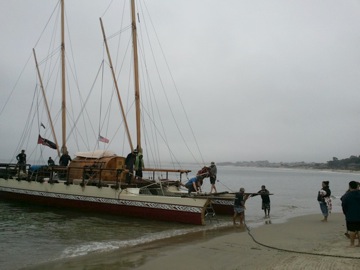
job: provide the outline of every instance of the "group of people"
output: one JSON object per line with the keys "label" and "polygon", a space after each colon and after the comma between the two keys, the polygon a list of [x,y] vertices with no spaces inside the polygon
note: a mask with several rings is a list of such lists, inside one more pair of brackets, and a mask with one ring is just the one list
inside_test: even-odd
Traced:
{"label": "group of people", "polygon": [[211,162],[210,166],[208,167],[204,167],[199,171],[195,177],[190,178],[186,184],[182,186],[184,186],[188,189],[188,193],[195,192],[201,192],[201,187],[203,184],[203,180],[207,177],[211,178],[210,179],[211,188],[210,193],[214,192],[217,193],[217,190],[215,184],[216,184],[217,174],[217,168],[215,164],[215,162]]}
{"label": "group of people", "polygon": [[[72,160],[70,156],[67,151],[65,152],[61,155],[61,156],[59,160],[59,165],[62,166],[68,166],[68,165]],[[55,166],[55,161],[50,157],[49,156],[48,163],[47,161],[49,167],[50,166]]]}
{"label": "group of people", "polygon": [[[350,181],[347,192],[341,197],[342,209],[345,216],[347,232],[345,234],[350,240],[350,246],[355,246],[355,239],[358,238],[358,246],[360,246],[360,186],[359,182],[354,181]],[[329,181],[322,181],[322,187],[319,191],[317,197],[323,217],[321,221],[326,222],[330,213],[332,208],[331,199],[331,191],[329,185]]]}
{"label": "group of people", "polygon": [[[266,217],[270,217],[270,192],[266,189],[265,185],[262,185],[260,190],[256,193],[249,194],[245,194],[245,190],[242,186],[240,189],[235,195],[234,206],[234,211],[233,222],[236,226],[236,219],[239,218],[240,220],[240,225],[244,225],[245,213],[245,203],[248,198],[260,195],[262,200],[262,204],[261,206],[264,211]],[[187,183],[184,186],[188,189],[188,193],[195,192],[202,192],[201,187],[203,183],[204,178],[209,177],[210,179],[211,188],[210,193],[214,192],[217,193],[216,185],[217,173],[217,168],[215,162],[211,162],[210,167],[205,167],[201,170],[198,173],[195,177],[189,179]]]}
{"label": "group of people", "polygon": [[142,179],[143,175],[143,170],[144,166],[143,155],[141,151],[139,153],[138,149],[134,149],[131,153],[128,154],[125,160],[125,167],[128,171],[126,175],[126,184],[130,184],[134,174],[134,168],[135,170],[135,179]]}
{"label": "group of people", "polygon": [[[17,166],[19,169],[19,171],[23,171],[23,173],[26,173],[26,162],[27,164],[25,150],[21,150],[21,152],[16,156],[17,162]],[[62,166],[68,166],[69,162],[73,160],[71,158],[67,151],[66,150],[61,156],[59,160],[59,165]],[[49,157],[48,162],[47,160],[48,166],[55,166],[55,161],[51,158],[53,157]]]}

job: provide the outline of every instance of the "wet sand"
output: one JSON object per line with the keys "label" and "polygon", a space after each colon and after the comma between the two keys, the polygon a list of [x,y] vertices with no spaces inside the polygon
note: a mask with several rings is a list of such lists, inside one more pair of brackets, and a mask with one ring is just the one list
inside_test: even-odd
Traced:
{"label": "wet sand", "polygon": [[36,266],[32,269],[144,269],[149,270],[169,269],[173,270],[194,269],[198,270],[219,269],[223,270],[228,269],[360,269],[360,247],[350,247],[350,240],[343,235],[346,231],[344,215],[340,213],[332,213],[328,222],[321,222],[321,214],[303,216],[292,219],[285,223],[279,224],[271,224],[271,220],[264,220],[264,226],[248,230],[244,227],[237,226],[209,231],[157,241],[152,243],[105,253],[98,253],[77,258],[64,260]]}

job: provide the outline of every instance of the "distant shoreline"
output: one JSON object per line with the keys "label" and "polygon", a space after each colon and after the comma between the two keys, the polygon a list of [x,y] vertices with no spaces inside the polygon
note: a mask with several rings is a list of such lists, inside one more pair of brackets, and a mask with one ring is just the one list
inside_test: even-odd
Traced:
{"label": "distant shoreline", "polygon": [[263,168],[284,169],[298,169],[309,170],[326,171],[335,172],[356,173],[360,173],[360,170],[346,169],[335,169],[331,168],[314,166],[309,164],[307,165],[299,165],[296,163],[284,163],[281,165],[277,163],[271,163],[268,165],[259,164],[255,162],[244,162],[239,163],[223,162],[219,162],[218,161],[217,166],[231,166],[235,167],[252,168]]}

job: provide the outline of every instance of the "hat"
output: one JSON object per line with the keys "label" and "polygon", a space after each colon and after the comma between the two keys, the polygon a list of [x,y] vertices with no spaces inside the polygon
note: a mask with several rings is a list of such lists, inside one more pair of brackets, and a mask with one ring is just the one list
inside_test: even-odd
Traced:
{"label": "hat", "polygon": [[213,162],[211,162],[211,165],[215,165],[215,163]]}

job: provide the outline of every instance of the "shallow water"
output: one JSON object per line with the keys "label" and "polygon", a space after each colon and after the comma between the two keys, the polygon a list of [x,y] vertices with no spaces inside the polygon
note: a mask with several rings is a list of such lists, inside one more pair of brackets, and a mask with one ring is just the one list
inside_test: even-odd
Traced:
{"label": "shallow water", "polygon": [[[74,211],[54,209],[22,204],[0,201],[0,251],[0,261],[1,269],[20,269],[26,267],[35,267],[41,263],[48,262],[70,258],[81,259],[83,255],[102,254],[114,252],[154,241],[208,230],[230,226],[232,222],[231,217],[218,217],[206,226],[197,226],[182,224],[151,221],[147,220],[85,213]],[[223,167],[218,167],[218,176],[219,180],[216,184],[218,191],[236,191],[243,186],[247,192],[257,192],[263,184],[274,194],[271,198],[271,223],[278,223],[285,222],[288,218],[306,214],[319,213],[319,220],[321,217],[319,207],[316,197],[322,181],[326,180],[330,181],[330,188],[335,198],[333,202],[333,212],[341,212],[340,196],[346,191],[348,182],[352,180],[359,181],[360,174],[351,173],[320,171],[259,168]],[[246,219],[249,226],[254,227],[265,224],[262,211],[260,197],[254,197],[247,201]],[[203,191],[211,191],[209,182],[205,181]],[[217,230],[212,230],[214,234]]]}

